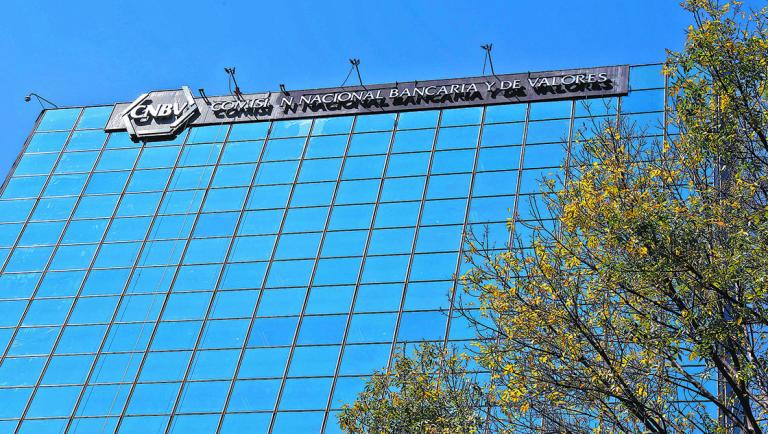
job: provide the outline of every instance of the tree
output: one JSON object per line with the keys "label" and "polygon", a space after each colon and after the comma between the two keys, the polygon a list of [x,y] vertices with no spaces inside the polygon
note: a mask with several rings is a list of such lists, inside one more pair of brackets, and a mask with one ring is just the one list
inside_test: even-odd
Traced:
{"label": "tree", "polygon": [[435,434],[488,432],[484,428],[489,426],[489,421],[483,414],[483,409],[489,408],[488,396],[479,385],[476,377],[468,372],[467,360],[452,350],[446,350],[435,344],[425,344],[417,347],[414,356],[407,357],[404,349],[396,353],[391,371],[375,373],[354,404],[345,406],[339,417],[340,426],[348,433],[416,433]]}
{"label": "tree", "polygon": [[[532,246],[521,241],[497,254],[482,239],[470,238],[466,256],[473,269],[460,278],[466,292],[479,302],[479,315],[466,310],[478,333],[476,360],[491,376],[483,388],[498,411],[489,413],[500,428],[517,432],[730,432],[761,433],[768,430],[768,142],[768,10],[745,11],[739,3],[720,5],[711,0],[690,0],[683,6],[691,12],[695,25],[690,28],[684,51],[670,54],[665,68],[670,84],[670,105],[663,138],[650,138],[630,118],[598,125],[580,139],[563,178],[544,180],[544,201],[534,204],[543,220],[533,226]],[[380,402],[356,413],[344,412],[341,420],[359,420],[384,407],[392,418],[405,408],[382,395]],[[556,217],[558,224],[554,231],[542,222],[547,214]],[[370,381],[383,381],[384,373]]]}

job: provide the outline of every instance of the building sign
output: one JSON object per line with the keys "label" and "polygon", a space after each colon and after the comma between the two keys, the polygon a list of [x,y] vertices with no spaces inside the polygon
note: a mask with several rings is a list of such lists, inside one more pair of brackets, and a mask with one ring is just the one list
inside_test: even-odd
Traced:
{"label": "building sign", "polygon": [[544,101],[594,98],[627,95],[629,66],[617,66],[528,73],[484,76],[468,78],[409,82],[359,86],[194,98],[186,87],[178,91],[149,92],[130,104],[116,104],[105,131],[127,130],[134,139],[149,140],[171,137],[188,124],[197,126],[206,125],[343,115],[366,114]]}
{"label": "building sign", "polygon": [[113,110],[112,120],[118,112],[123,127],[134,140],[143,139],[159,139],[175,136],[195,116],[200,113],[194,98],[189,88],[185,86],[178,90],[153,91],[142,95],[127,107]]}

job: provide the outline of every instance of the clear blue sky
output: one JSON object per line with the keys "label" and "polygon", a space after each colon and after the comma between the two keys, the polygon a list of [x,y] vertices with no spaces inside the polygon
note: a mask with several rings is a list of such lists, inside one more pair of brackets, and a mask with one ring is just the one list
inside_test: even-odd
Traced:
{"label": "clear blue sky", "polygon": [[222,67],[237,66],[237,77],[244,92],[276,90],[281,82],[291,89],[338,86],[349,70],[348,58],[360,57],[363,80],[369,83],[468,76],[480,74],[484,60],[480,45],[492,41],[495,69],[500,73],[662,61],[666,48],[680,49],[691,18],[672,0],[491,0],[487,1],[365,0],[279,0],[81,0],[77,1],[5,0],[0,17],[0,131],[0,176],[5,177],[41,109],[36,102],[25,103],[22,97],[32,90],[65,107],[131,101],[147,90],[189,86],[193,89],[204,87],[209,95],[226,93],[227,79]]}

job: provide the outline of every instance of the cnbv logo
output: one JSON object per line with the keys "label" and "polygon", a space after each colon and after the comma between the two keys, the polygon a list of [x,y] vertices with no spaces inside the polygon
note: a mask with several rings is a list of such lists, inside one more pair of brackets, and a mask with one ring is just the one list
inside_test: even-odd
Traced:
{"label": "cnbv logo", "polygon": [[184,128],[193,117],[200,112],[188,87],[185,86],[178,90],[154,91],[142,95],[138,98],[123,111],[121,116],[126,129],[133,140],[160,140],[174,137],[180,130]]}
{"label": "cnbv logo", "polygon": [[172,116],[180,116],[190,105],[186,103],[182,104],[176,103],[171,104],[169,103],[153,105],[151,100],[146,100],[141,104],[132,109],[129,113],[129,116],[133,119],[145,121],[154,118],[166,118]]}

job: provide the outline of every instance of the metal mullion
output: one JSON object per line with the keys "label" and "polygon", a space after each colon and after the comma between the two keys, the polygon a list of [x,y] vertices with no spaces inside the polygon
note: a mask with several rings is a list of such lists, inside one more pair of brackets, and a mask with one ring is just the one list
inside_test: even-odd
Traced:
{"label": "metal mullion", "polygon": [[668,124],[669,122],[669,95],[668,97],[669,89],[669,74],[665,74],[664,81],[664,102],[663,106],[664,114],[663,120],[664,124],[662,133],[664,141],[669,142]]}
{"label": "metal mullion", "polygon": [[[231,396],[247,349],[249,339],[264,290],[272,264],[275,258],[278,243],[284,227],[290,205],[299,177],[301,169],[315,123],[315,119],[312,119],[310,127],[306,137],[304,147],[300,156],[293,182],[290,186],[289,194],[284,207],[281,220],[275,240],[261,283],[258,296],[251,315],[250,320],[243,343],[230,386],[221,413],[221,417],[217,426],[217,432],[220,431],[228,407],[231,400]],[[265,150],[271,141],[271,134],[274,124],[274,120],[270,125],[265,142]]]}
{"label": "metal mullion", "polygon": [[326,429],[327,422],[338,377],[346,346],[351,323],[357,298],[362,281],[362,277],[375,224],[376,218],[385,181],[387,179],[386,174],[389,164],[400,115],[401,114],[397,114],[390,138],[383,168],[381,174],[379,187],[371,218],[365,243],[361,258],[361,262],[351,300],[347,319],[335,370],[321,427],[321,432]]}
{"label": "metal mullion", "polygon": [[[69,429],[75,417],[78,408],[81,403],[93,374],[98,363],[99,356],[103,354],[103,350],[123,302],[125,298],[126,290],[130,283],[131,278],[134,274],[148,238],[157,217],[157,213],[162,205],[162,201],[172,180],[174,172],[183,153],[184,142],[180,146],[180,151],[174,163],[174,167],[163,191],[155,213],[152,217],[147,233],[142,241],[142,245],[137,254],[137,257],[127,279],[122,291],[118,296],[119,298],[112,316],[108,324],[98,349],[94,354],[95,358],[83,383],[83,388],[80,392],[74,406],[64,431]],[[80,292],[82,291],[94,267],[93,266],[108,234],[109,229],[114,221],[123,198],[130,183],[136,173],[136,169],[143,153],[146,148],[146,142],[140,149],[128,180],[127,180],[120,198],[106,228],[98,249],[83,281]],[[121,386],[129,382],[121,382]],[[130,354],[135,352],[125,352],[123,353]]]}
{"label": "metal mullion", "polygon": [[[0,185],[0,196],[1,198],[14,172],[27,150],[32,139],[32,138],[37,131],[46,111],[45,109],[39,113],[37,118],[34,123],[33,128],[28,135],[19,153],[14,161],[2,183]],[[76,124],[72,127],[72,131],[76,131]],[[64,148],[59,152],[60,154],[64,152]],[[69,136],[65,142],[65,146],[69,138]],[[55,170],[55,167],[51,170]]]}
{"label": "metal mullion", "polygon": [[[316,274],[317,269],[321,258],[321,254],[333,210],[339,187],[342,181],[343,176],[343,172],[346,162],[353,134],[357,121],[357,116],[355,116],[348,135],[344,153],[329,207],[315,259],[307,288],[307,293],[304,300],[292,344],[290,348],[283,375],[281,378],[281,383],[276,400],[268,433],[273,430],[284,388],[288,378],[288,374],[295,350],[303,321]],[[341,353],[341,345],[339,350]]]}
{"label": "metal mullion", "polygon": [[487,109],[487,105],[483,108],[476,148],[475,155],[466,204],[465,215],[463,224],[462,239],[459,247],[457,265],[455,269],[453,286],[450,296],[450,302],[447,321],[445,331],[445,336],[443,344],[447,349],[449,338],[450,329],[453,317],[456,294],[458,290],[458,280],[461,267],[465,241],[463,237],[468,232],[467,229],[469,225],[470,211],[472,199],[472,193],[474,186],[482,140]]}
{"label": "metal mullion", "polygon": [[[566,153],[566,159],[563,167],[564,171],[563,180],[563,189],[566,190],[570,179],[570,169],[572,154],[573,139],[575,120],[575,113],[577,100],[572,100],[571,113]],[[551,218],[556,221],[557,227],[556,232],[558,237],[562,237],[562,224],[557,218],[553,217]]]}
{"label": "metal mullion", "polygon": [[[131,384],[128,393],[126,397],[125,406],[122,410],[114,430],[117,432],[126,416],[126,412],[138,381],[138,376],[140,375],[145,363],[168,301],[172,292],[172,288],[178,276],[184,257],[185,256],[201,213],[215,176],[217,166],[223,155],[223,143],[225,143],[231,130],[231,126],[229,126],[222,141],[222,150],[219,154],[212,173],[202,198],[199,210],[195,213],[189,235],[185,238],[186,242],[182,250],[178,264],[175,264],[175,270],[169,284],[169,289],[165,296],[156,321],[155,320],[148,340],[146,349],[142,353],[141,359],[137,368],[137,377]],[[132,274],[138,266],[149,236],[151,232],[151,226],[133,268]],[[183,152],[183,148],[186,144],[185,142],[181,147],[177,161],[177,166]],[[165,264],[164,269],[172,265],[170,264]],[[179,391],[184,385],[180,383]],[[163,199],[167,193],[167,189],[163,195]],[[185,141],[190,137],[187,134]],[[174,178],[172,173],[170,179]],[[162,199],[160,205],[162,207]]]}
{"label": "metal mullion", "polygon": [[[17,324],[14,328],[6,347],[0,356],[0,361],[5,359],[19,331],[39,288],[45,274],[52,262],[59,245],[64,236],[66,229],[85,190],[91,174],[77,197],[75,204],[66,220],[65,226],[58,238],[53,250],[44,267],[40,272],[40,279],[36,282],[35,286],[21,315]],[[49,174],[38,195],[35,199],[35,203],[31,210],[29,215],[22,225],[20,232],[9,251],[8,256],[0,269],[0,275],[5,274],[5,270],[25,231],[50,181],[53,171],[60,161],[65,149],[75,130],[73,127],[64,143],[62,150],[59,153],[51,173]],[[82,109],[75,123],[76,125],[82,115]],[[31,396],[27,405],[31,402],[32,398]],[[13,177],[9,175],[8,179]]]}
{"label": "metal mullion", "polygon": [[623,96],[619,96],[618,98],[617,96],[617,104],[616,121],[616,125],[617,131],[621,126],[622,112],[622,108]]}
{"label": "metal mullion", "polygon": [[[35,384],[33,393],[29,400],[25,406],[20,417],[20,422],[14,432],[18,432],[21,426],[21,422],[27,414],[36,393],[49,366],[62,337],[77,303],[80,298],[83,289],[100,250],[109,228],[117,212],[118,206],[116,205],[110,218],[107,226],[99,242],[84,276],[83,280],[80,284],[77,293],[72,297],[60,297],[73,299],[72,305],[68,310],[67,314],[54,341],[51,351],[47,356],[46,360],[39,376]],[[76,209],[84,196],[85,190],[95,171],[91,171],[75,204],[55,245],[55,249],[41,275],[40,279],[37,283],[23,316],[15,330],[14,335],[18,332],[32,302],[36,299],[36,295],[45,276],[49,271],[51,265],[71,222]],[[101,159],[106,148],[106,143],[111,135],[108,135],[102,147],[99,151],[99,155],[94,164],[94,169]],[[128,179],[126,182],[121,193],[121,199],[124,194],[128,184]],[[80,121],[81,112],[75,125]],[[134,164],[134,168],[138,161],[138,157]],[[10,350],[10,343],[6,351]],[[82,243],[85,245],[93,243]],[[7,356],[7,351],[3,356]]]}
{"label": "metal mullion", "polygon": [[403,284],[403,292],[398,309],[398,313],[394,329],[392,345],[387,366],[391,365],[397,345],[397,339],[401,322],[405,300],[408,292],[408,287],[418,238],[425,204],[427,199],[427,195],[438,137],[441,129],[441,125],[443,114],[442,109],[439,113],[428,165],[425,183],[414,233],[410,255]]}
{"label": "metal mullion", "polygon": [[[30,221],[40,202],[46,189],[50,182],[56,168],[65,152],[67,145],[75,132],[75,128],[80,119],[83,110],[82,109],[72,129],[70,130],[62,148],[58,153],[56,160],[51,170],[51,172],[46,175],[46,180],[43,184],[39,193],[34,198],[35,202],[28,216],[23,223],[19,233],[13,244],[9,249],[8,257],[0,265],[0,274],[6,273],[5,270],[25,231],[28,226]],[[24,153],[22,152],[14,163],[2,187],[2,192],[4,192],[7,184],[13,176],[18,164],[23,157]],[[66,221],[69,222],[87,186],[88,181],[87,180],[79,194],[76,202]],[[55,253],[55,249],[43,270],[44,271],[49,266]],[[30,134],[24,149],[26,149],[34,133]],[[106,142],[105,138],[100,152],[103,152]],[[25,177],[38,177],[44,175],[31,175]],[[93,173],[93,170],[89,174],[89,180]],[[42,118],[42,117],[38,119],[38,126]],[[23,198],[11,199],[14,200],[25,199]],[[15,338],[15,331],[11,339]],[[26,316],[26,308],[24,314]]]}
{"label": "metal mullion", "polygon": [[[38,389],[54,355],[64,333],[64,328],[69,325],[69,321],[79,300],[82,299],[82,292],[91,273],[98,256],[103,246],[108,233],[116,217],[121,202],[125,195],[129,184],[132,178],[141,156],[145,148],[142,146],[131,169],[131,174],[125,183],[120,194],[120,198],[108,220],[108,223],[97,245],[98,246],[90,262],[85,275],[74,298],[73,303],[68,312],[65,319],[60,332],[55,340],[51,353],[45,363],[40,376],[35,386],[35,390]],[[87,379],[83,383],[71,415],[67,421],[67,429],[71,424],[87,385]],[[104,147],[100,151],[99,156],[94,164],[93,169],[89,174],[89,182],[106,149],[106,144],[109,140],[110,134],[105,141]],[[91,365],[88,369],[89,373],[97,363],[98,353],[80,353],[84,355],[94,354],[94,359]],[[62,236],[62,238],[72,220],[70,216]],[[32,401],[30,400],[22,415],[27,413]],[[83,195],[81,195],[74,209],[76,209]],[[101,322],[96,324],[82,324],[85,325],[101,325]],[[115,308],[117,311],[119,304],[119,299]],[[17,427],[16,433],[21,425]],[[42,283],[42,278],[38,285]]]}
{"label": "metal mullion", "polygon": [[509,245],[514,246],[514,238],[516,229],[519,201],[521,185],[523,174],[525,150],[527,139],[530,120],[531,103],[527,103],[523,134],[520,152],[520,157],[516,187],[514,199],[514,202],[510,228]]}
{"label": "metal mullion", "polygon": [[[213,288],[211,297],[204,317],[202,326],[191,352],[190,360],[181,381],[181,386],[175,400],[165,432],[169,432],[173,424],[173,419],[176,414],[184,392],[184,387],[188,382],[190,374],[194,366],[195,357],[200,349],[199,346],[205,334],[205,330],[215,303],[216,296],[219,291],[218,289],[225,272],[227,262],[232,250],[247,207],[248,199],[253,189],[262,161],[267,145],[267,139],[264,137],[263,145],[256,163],[256,167],[252,176],[245,199],[241,208],[239,216],[228,246],[224,261]],[[218,160],[220,161],[223,156],[227,141],[225,140]],[[189,293],[208,292],[206,291],[194,291]],[[212,176],[212,182],[215,175],[215,170]],[[219,164],[217,161],[216,167],[218,170]],[[190,241],[193,234],[194,233],[190,233]]]}

